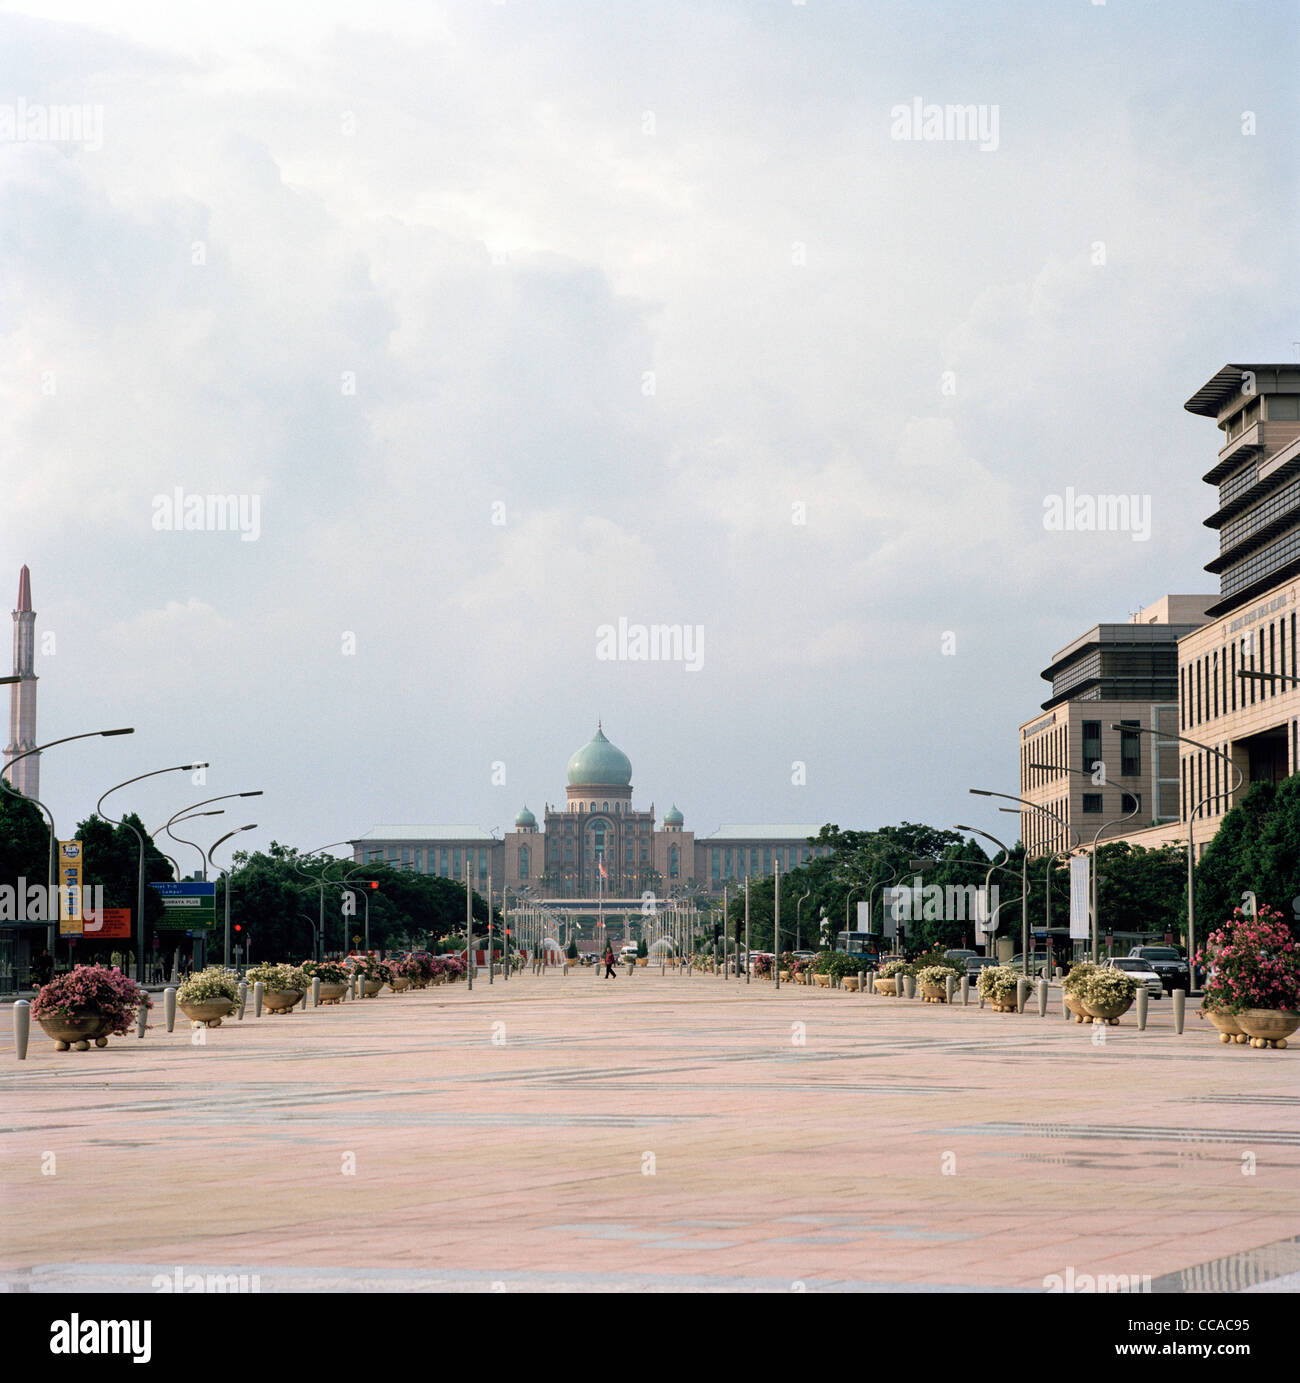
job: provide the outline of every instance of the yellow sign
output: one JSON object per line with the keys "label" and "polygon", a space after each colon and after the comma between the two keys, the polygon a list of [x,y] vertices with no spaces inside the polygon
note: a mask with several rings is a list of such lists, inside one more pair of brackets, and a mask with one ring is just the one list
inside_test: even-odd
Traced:
{"label": "yellow sign", "polygon": [[82,866],[83,854],[81,840],[72,840],[59,842],[59,935],[81,936],[83,932],[81,901]]}

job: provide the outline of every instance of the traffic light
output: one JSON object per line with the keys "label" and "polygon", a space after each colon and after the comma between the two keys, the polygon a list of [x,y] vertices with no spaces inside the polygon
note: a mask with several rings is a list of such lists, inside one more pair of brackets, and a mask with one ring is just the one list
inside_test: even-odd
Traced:
{"label": "traffic light", "polygon": [[234,926],[234,931],[237,933],[242,932],[242,924],[235,923]]}
{"label": "traffic light", "polygon": [[369,881],[369,886],[371,890],[378,890],[379,886],[379,882],[376,880]]}

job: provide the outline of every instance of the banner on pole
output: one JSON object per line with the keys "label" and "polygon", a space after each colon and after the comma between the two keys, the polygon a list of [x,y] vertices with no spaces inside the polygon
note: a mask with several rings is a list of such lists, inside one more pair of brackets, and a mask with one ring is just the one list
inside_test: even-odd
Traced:
{"label": "banner on pole", "polygon": [[1087,855],[1072,856],[1069,863],[1070,898],[1069,935],[1072,940],[1085,940],[1089,939],[1090,859]]}
{"label": "banner on pole", "polygon": [[59,889],[59,933],[65,936],[80,936],[82,932],[82,844],[80,840],[59,841],[58,875]]}

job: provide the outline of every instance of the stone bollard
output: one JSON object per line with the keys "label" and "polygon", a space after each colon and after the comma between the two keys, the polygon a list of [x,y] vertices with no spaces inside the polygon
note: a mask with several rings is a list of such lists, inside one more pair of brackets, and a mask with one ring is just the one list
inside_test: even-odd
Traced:
{"label": "stone bollard", "polygon": [[865,983],[867,988],[867,992],[874,994],[876,993],[875,982],[876,971],[866,971]]}
{"label": "stone bollard", "polygon": [[1139,1031],[1145,1031],[1147,1025],[1149,994],[1145,984],[1139,987],[1136,997],[1137,1019]]}
{"label": "stone bollard", "polygon": [[247,1000],[248,986],[246,980],[241,980],[238,987],[238,1020],[242,1021],[244,1017],[245,1008]]}
{"label": "stone bollard", "polygon": [[950,1006],[952,1005],[954,990],[954,981],[952,976],[945,976],[945,997],[946,1003]]}
{"label": "stone bollard", "polygon": [[321,982],[319,977],[313,977],[312,981],[311,990],[312,1008],[320,1007],[320,996]]}
{"label": "stone bollard", "polygon": [[167,1031],[170,1033],[174,1031],[176,1012],[176,989],[168,986],[164,993],[164,1009]]}
{"label": "stone bollard", "polygon": [[361,997],[361,975],[359,971],[354,973],[352,981],[352,998],[358,1001]]}
{"label": "stone bollard", "polygon": [[866,973],[860,970],[858,973],[858,991],[860,994],[865,993]]}
{"label": "stone bollard", "polygon": [[1040,978],[1037,989],[1038,1009],[1040,1018],[1046,1016],[1048,1000],[1048,981],[1044,978]]}
{"label": "stone bollard", "polygon": [[1172,994],[1175,1032],[1181,1035],[1184,1029],[1185,1007],[1186,992],[1181,989],[1175,989]]}
{"label": "stone bollard", "polygon": [[137,1038],[141,1039],[145,1036],[148,1020],[148,1009],[142,1002],[137,1009],[136,1016]]}
{"label": "stone bollard", "polygon": [[309,991],[305,989],[302,994],[299,1007],[305,1011],[308,1005]]}
{"label": "stone bollard", "polygon": [[904,987],[905,997],[909,999],[914,999],[916,992],[916,979],[914,975],[909,974],[904,977]]}
{"label": "stone bollard", "polygon": [[985,996],[983,991],[978,991],[978,998],[979,1008],[983,1009],[985,1005]]}
{"label": "stone bollard", "polygon": [[13,1008],[13,1025],[15,1052],[16,1058],[21,1061],[27,1059],[30,1029],[30,1001],[23,999],[15,1001]]}
{"label": "stone bollard", "polygon": [[961,998],[962,1005],[966,1007],[969,1003],[970,989],[970,980],[969,975],[963,975],[960,982]]}
{"label": "stone bollard", "polygon": [[260,1018],[261,1014],[264,989],[264,985],[262,981],[257,981],[254,985],[254,1013],[256,1018]]}
{"label": "stone bollard", "polygon": [[1029,989],[1029,980],[1023,975],[1017,979],[1016,996],[1016,1009],[1017,1013],[1023,1013]]}

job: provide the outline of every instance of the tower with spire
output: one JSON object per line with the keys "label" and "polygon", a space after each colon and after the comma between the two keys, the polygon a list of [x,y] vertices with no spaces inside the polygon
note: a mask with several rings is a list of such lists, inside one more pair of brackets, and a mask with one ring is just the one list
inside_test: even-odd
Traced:
{"label": "tower with spire", "polygon": [[[9,742],[5,750],[5,763],[36,746],[37,678],[34,671],[35,616],[32,606],[29,568],[24,564],[20,573],[17,607],[13,612],[13,674],[20,679],[10,686]],[[5,768],[5,775],[13,787],[32,798],[39,797],[39,754],[31,754],[11,769]]]}

